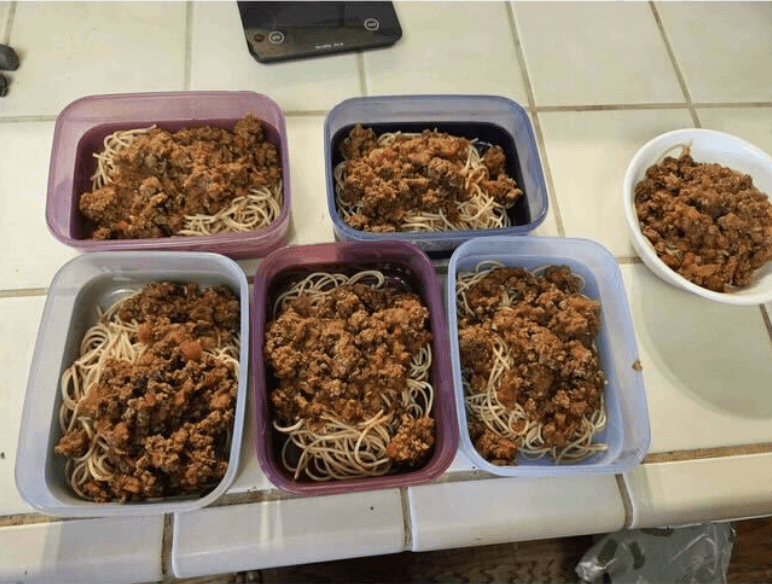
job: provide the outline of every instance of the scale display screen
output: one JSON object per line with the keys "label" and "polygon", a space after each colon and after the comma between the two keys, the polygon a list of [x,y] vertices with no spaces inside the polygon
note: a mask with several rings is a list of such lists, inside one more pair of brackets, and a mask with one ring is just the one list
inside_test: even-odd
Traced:
{"label": "scale display screen", "polygon": [[249,51],[259,61],[265,63],[283,60],[303,58],[339,52],[360,50],[388,46],[396,42],[403,35],[392,2],[305,2],[285,1],[279,2],[237,2]]}

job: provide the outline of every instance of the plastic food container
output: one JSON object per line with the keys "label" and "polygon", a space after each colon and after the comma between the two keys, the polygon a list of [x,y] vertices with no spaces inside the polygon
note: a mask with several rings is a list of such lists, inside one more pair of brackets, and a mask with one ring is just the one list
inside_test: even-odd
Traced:
{"label": "plastic food container", "polygon": [[[283,244],[289,221],[291,198],[289,161],[284,115],[279,106],[266,96],[250,92],[171,92],[157,93],[101,95],[85,97],[70,103],[58,116],[55,126],[49,176],[46,210],[47,224],[52,234],[62,242],[83,251],[142,250],[211,251],[237,258],[263,256]],[[91,190],[91,178],[97,166],[93,154],[103,148],[103,139],[116,130],[147,127],[153,124],[172,132],[186,127],[210,125],[232,130],[237,120],[251,111],[264,123],[269,142],[277,146],[282,160],[283,200],[281,213],[271,225],[250,232],[186,237],[108,240],[88,239],[91,228],[89,221],[80,214],[77,205],[81,193]]]}
{"label": "plastic food container", "polygon": [[[458,448],[458,433],[450,368],[450,355],[446,323],[439,282],[432,263],[416,246],[403,242],[364,243],[350,242],[285,247],[272,253],[259,264],[254,278],[252,316],[252,378],[255,408],[255,432],[256,452],[262,469],[273,483],[282,490],[300,495],[318,495],[400,487],[426,483],[439,477],[450,465]],[[273,430],[268,395],[270,388],[269,374],[263,356],[265,330],[276,297],[280,290],[313,272],[323,271],[352,274],[365,269],[379,269],[407,284],[413,292],[418,294],[429,309],[433,359],[430,376],[435,392],[435,401],[432,414],[435,420],[435,445],[433,454],[424,466],[411,471],[379,477],[320,482],[313,482],[307,479],[294,480],[293,474],[282,467],[281,458],[282,435]]]}
{"label": "plastic food container", "polygon": [[[497,235],[524,235],[539,226],[547,216],[548,200],[543,171],[531,123],[524,109],[512,100],[496,96],[456,95],[419,95],[415,96],[388,96],[355,98],[344,101],[332,109],[326,118],[324,133],[328,209],[337,237],[344,240],[381,241],[405,240],[415,244],[427,252],[450,252],[463,242],[475,237]],[[508,212],[513,226],[503,229],[452,231],[429,233],[400,232],[396,233],[371,233],[355,229],[345,224],[336,206],[333,170],[343,159],[338,147],[352,128],[358,124],[371,128],[378,134],[395,131],[418,132],[428,129],[502,146],[507,158],[507,170],[524,194]]]}
{"label": "plastic food container", "polygon": [[[540,237],[496,237],[466,242],[455,251],[449,263],[447,293],[452,366],[456,405],[460,426],[460,448],[478,468],[503,476],[567,476],[583,474],[611,474],[624,472],[639,463],[647,452],[650,442],[650,428],[642,374],[635,365],[639,359],[627,299],[615,257],[602,246],[590,240]],[[530,460],[519,455],[517,466],[496,466],[485,460],[476,450],[470,438],[462,383],[456,307],[456,280],[459,272],[474,270],[478,262],[494,259],[508,266],[530,269],[552,265],[566,265],[585,280],[584,294],[601,302],[601,328],[596,340],[601,367],[606,377],[605,402],[608,420],[604,431],[596,435],[596,440],[607,443],[608,449],[579,462],[556,465],[551,457]]]}
{"label": "plastic food container", "polygon": [[[23,410],[15,473],[17,488],[26,502],[45,514],[63,517],[102,517],[152,515],[195,510],[213,502],[225,492],[235,478],[238,468],[247,396],[248,344],[248,286],[245,275],[235,262],[223,256],[209,253],[139,252],[100,252],[79,256],[62,267],[53,279],[44,309],[31,367]],[[240,299],[241,340],[239,361],[240,371],[228,469],[220,484],[203,496],[184,496],[133,503],[95,503],[77,497],[67,483],[64,474],[64,457],[54,454],[53,449],[62,435],[57,417],[61,401],[60,380],[62,372],[77,358],[83,333],[97,321],[97,305],[106,308],[128,292],[158,281],[175,281],[209,286],[226,284]]]}
{"label": "plastic food container", "polygon": [[750,286],[730,293],[722,293],[706,289],[691,282],[666,265],[657,255],[652,244],[642,233],[635,208],[634,197],[635,186],[643,179],[648,168],[658,163],[666,156],[678,157],[683,147],[688,145],[695,163],[716,163],[752,177],[754,187],[772,197],[772,158],[760,149],[737,137],[717,131],[702,129],[682,129],[662,134],[651,140],[638,151],[629,164],[623,180],[622,192],[628,231],[632,244],[644,263],[659,277],[670,284],[704,298],[722,303],[736,305],[754,305],[772,301],[772,260],[758,269]]}

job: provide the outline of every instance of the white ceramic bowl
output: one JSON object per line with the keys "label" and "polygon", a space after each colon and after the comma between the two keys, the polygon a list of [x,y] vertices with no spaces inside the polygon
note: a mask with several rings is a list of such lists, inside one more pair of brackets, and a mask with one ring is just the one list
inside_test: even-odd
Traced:
{"label": "white ceramic bowl", "polygon": [[716,163],[751,176],[755,187],[769,196],[772,191],[772,158],[754,145],[726,133],[703,129],[684,129],[666,133],[656,137],[643,146],[632,159],[625,173],[622,190],[626,220],[632,244],[644,263],[660,278],[673,285],[707,299],[732,305],[751,305],[764,303],[772,300],[772,262],[768,262],[755,273],[752,284],[746,288],[729,293],[721,293],[709,290],[693,283],[674,271],[659,259],[649,240],[642,234],[634,204],[634,186],[643,179],[648,168],[662,160],[667,155],[678,157],[683,145],[689,145],[694,162]]}

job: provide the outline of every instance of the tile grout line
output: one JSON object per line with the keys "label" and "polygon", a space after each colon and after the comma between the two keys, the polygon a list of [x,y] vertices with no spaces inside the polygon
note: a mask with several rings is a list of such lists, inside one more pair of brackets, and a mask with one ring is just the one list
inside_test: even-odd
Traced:
{"label": "tile grout line", "polygon": [[164,577],[172,575],[172,555],[173,533],[173,525],[174,515],[171,513],[166,513],[163,517],[163,523],[162,540],[160,553],[161,567],[161,572]]}
{"label": "tile grout line", "polygon": [[671,462],[702,461],[713,459],[747,455],[768,454],[772,454],[772,443],[758,443],[751,444],[682,450],[654,453],[648,454],[641,463],[642,465],[667,463]]}
{"label": "tile grout line", "polygon": [[27,289],[22,289],[0,290],[0,298],[19,298],[24,297],[47,296],[47,288],[29,288]]}
{"label": "tile grout line", "polygon": [[637,111],[667,109],[686,109],[689,107],[687,103],[664,102],[662,103],[639,103],[617,104],[591,104],[534,106],[535,111],[540,113],[585,112],[608,111]]}
{"label": "tile grout line", "polygon": [[191,85],[192,53],[193,19],[193,15],[194,9],[193,2],[189,1],[186,4],[185,31],[184,63],[183,66],[183,89],[189,92]]}
{"label": "tile grout line", "polygon": [[625,520],[623,525],[623,529],[629,529],[633,523],[634,507],[633,509],[632,499],[628,490],[623,474],[617,474],[615,477],[617,485],[622,501],[625,514]]}
{"label": "tile grout line", "polygon": [[81,517],[57,517],[36,513],[29,514],[21,514],[0,516],[0,529],[4,528],[29,525],[50,524],[77,521],[85,521],[97,518]]}
{"label": "tile grout line", "polygon": [[[629,111],[656,110],[689,109],[688,104],[662,103],[656,104],[609,104],[562,106],[529,106],[528,109],[530,114],[543,113],[584,112],[607,111]],[[694,105],[693,107],[703,109],[736,108],[772,108],[772,102],[741,102],[711,103],[707,102]],[[49,122],[56,121],[57,115],[39,114],[41,115],[28,115],[0,117],[0,124],[35,122]],[[289,110],[284,112],[285,117],[317,117],[324,116],[329,112],[326,110]],[[186,83],[190,83],[190,79]]]}
{"label": "tile grout line", "polygon": [[368,95],[368,89],[366,80],[365,67],[365,58],[363,52],[359,51],[357,54],[357,67],[359,79],[360,91],[363,97]]}
{"label": "tile grout line", "polygon": [[766,306],[762,304],[759,307],[770,338],[770,341],[772,341],[772,321],[770,318],[769,312],[767,311]]}
{"label": "tile grout line", "polygon": [[6,24],[2,42],[7,45],[10,45],[12,28],[15,20],[15,15],[17,6],[17,2],[10,2],[9,10],[7,16]]}
{"label": "tile grout line", "polygon": [[37,122],[47,122],[56,121],[58,115],[24,115],[20,116],[14,116],[0,117],[0,124],[7,123],[14,123]]}
{"label": "tile grout line", "polygon": [[413,551],[412,516],[410,512],[409,496],[407,487],[400,487],[401,509],[402,507],[404,537],[403,535],[404,551]]}
{"label": "tile grout line", "polygon": [[701,125],[692,101],[689,91],[670,42],[663,23],[656,7],[654,1],[650,1],[649,6],[658,28],[678,81],[687,103],[688,108],[696,128],[700,128]]}
{"label": "tile grout line", "polygon": [[565,231],[556,196],[552,174],[547,154],[545,142],[535,102],[535,96],[528,72],[527,65],[517,29],[514,12],[510,1],[505,3],[512,39],[520,68],[528,102],[528,108],[531,114],[538,147],[543,154],[541,159],[547,185],[549,201],[553,209],[559,237],[565,237]]}
{"label": "tile grout line", "polygon": [[290,110],[284,112],[285,117],[310,117],[325,116],[328,112],[325,110],[298,110],[294,111]]}

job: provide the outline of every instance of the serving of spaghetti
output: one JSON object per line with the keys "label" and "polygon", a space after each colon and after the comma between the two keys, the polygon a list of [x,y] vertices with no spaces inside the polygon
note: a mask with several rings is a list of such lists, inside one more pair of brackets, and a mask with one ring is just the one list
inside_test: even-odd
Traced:
{"label": "serving of spaghetti", "polygon": [[379,476],[418,466],[428,458],[435,443],[435,421],[431,415],[435,391],[428,378],[432,357],[428,326],[429,312],[417,295],[409,292],[379,271],[362,271],[350,276],[338,273],[317,272],[297,281],[277,298],[265,334],[264,356],[274,379],[269,395],[273,411],[273,427],[282,436],[281,459],[286,470],[297,479],[317,481]]}
{"label": "serving of spaghetti", "polygon": [[174,132],[155,127],[116,131],[105,137],[103,151],[94,154],[98,166],[92,178],[92,190],[81,194],[79,201],[80,213],[94,224],[93,239],[123,239],[202,235],[250,231],[268,226],[276,220],[282,210],[282,180],[281,161],[276,147],[267,140],[264,125],[251,113],[236,122],[232,131],[210,126],[184,128]]}
{"label": "serving of spaghetti", "polygon": [[513,179],[505,172],[506,158],[501,146],[490,146],[482,155],[475,141],[430,130],[419,133],[386,133],[376,136],[375,131],[358,126],[351,130],[339,147],[344,160],[334,167],[334,175],[337,209],[345,223],[355,229],[372,232],[429,232],[504,228],[512,224],[507,212],[523,194]]}
{"label": "serving of spaghetti", "polygon": [[604,386],[606,382],[593,341],[600,330],[600,303],[581,294],[582,280],[564,266],[552,266],[530,272],[520,268],[506,267],[496,262],[481,262],[472,272],[459,272],[457,279],[457,307],[460,356],[470,436],[480,456],[497,465],[516,465],[518,452],[531,459],[550,455],[556,463],[581,460],[608,447],[594,440],[594,435],[605,428]]}
{"label": "serving of spaghetti", "polygon": [[227,470],[238,383],[239,325],[239,300],[227,287],[200,288],[194,284],[153,283],[111,305],[84,334],[77,359],[65,370],[61,378],[62,403],[58,418],[63,435],[53,450],[66,458],[65,479],[79,497],[98,502],[116,501],[127,502],[180,495],[203,494],[216,486]]}

